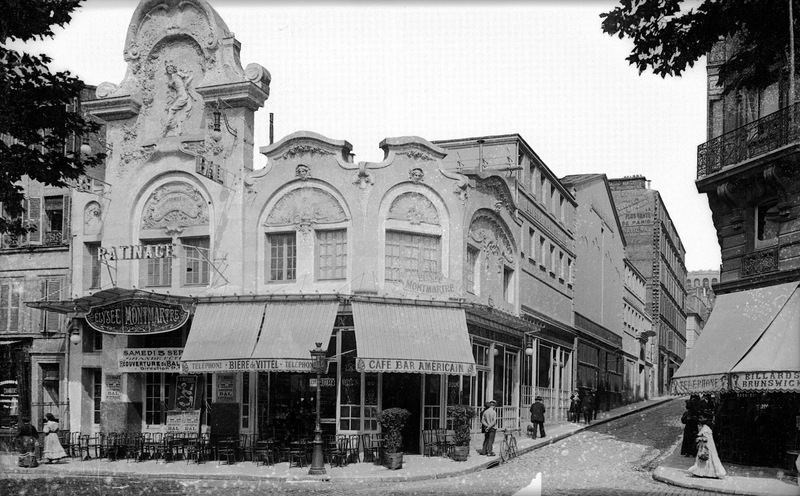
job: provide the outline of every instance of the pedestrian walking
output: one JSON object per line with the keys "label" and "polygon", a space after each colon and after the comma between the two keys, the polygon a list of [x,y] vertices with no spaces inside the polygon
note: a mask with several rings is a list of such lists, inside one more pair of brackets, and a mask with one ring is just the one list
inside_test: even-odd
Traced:
{"label": "pedestrian walking", "polygon": [[697,447],[696,440],[698,429],[698,424],[697,419],[700,413],[700,399],[699,395],[693,394],[686,402],[686,410],[682,413],[681,421],[684,425],[683,441],[681,447],[681,455],[689,457],[694,457],[697,453]]}
{"label": "pedestrian walking", "polygon": [[592,391],[587,391],[581,403],[584,420],[587,424],[590,424],[594,413],[594,395]]}
{"label": "pedestrian walking", "polygon": [[726,476],[726,472],[720,461],[715,445],[713,434],[710,424],[710,418],[704,414],[700,414],[697,419],[698,423],[698,433],[696,438],[697,444],[697,453],[694,465],[687,470],[696,477],[714,478],[722,479]]}
{"label": "pedestrian walking", "polygon": [[496,404],[495,400],[490,400],[487,407],[481,415],[481,419],[482,429],[484,433],[483,454],[487,456],[495,456],[493,449],[493,445],[495,438],[496,431],[497,415],[495,409]]}
{"label": "pedestrian walking", "polygon": [[38,451],[39,445],[37,429],[30,423],[30,417],[23,417],[15,438],[16,445],[19,453],[18,464],[19,467],[34,468],[38,466]]}
{"label": "pedestrian walking", "polygon": [[60,442],[58,435],[59,425],[57,420],[52,413],[47,413],[45,416],[45,424],[43,430],[45,437],[44,451],[43,456],[45,460],[45,463],[49,464],[67,457],[67,455]]}
{"label": "pedestrian walking", "polygon": [[530,408],[531,423],[533,424],[532,435],[533,439],[537,439],[537,425],[539,432],[541,438],[546,437],[544,426],[545,417],[544,416],[546,409],[542,402],[542,396],[537,396]]}
{"label": "pedestrian walking", "polygon": [[570,397],[570,405],[568,413],[569,417],[568,420],[572,422],[578,423],[580,422],[581,408],[581,399],[578,391],[574,391]]}
{"label": "pedestrian walking", "polygon": [[592,415],[592,419],[596,421],[598,412],[601,408],[601,403],[602,399],[597,389],[592,389],[592,402],[593,408]]}

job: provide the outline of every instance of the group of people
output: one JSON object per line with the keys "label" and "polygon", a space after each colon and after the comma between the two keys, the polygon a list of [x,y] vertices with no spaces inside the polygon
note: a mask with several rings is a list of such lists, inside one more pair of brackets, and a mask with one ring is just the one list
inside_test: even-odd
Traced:
{"label": "group of people", "polygon": [[[38,466],[39,452],[41,445],[39,441],[39,432],[31,423],[31,418],[22,418],[20,426],[15,437],[19,454],[18,464],[20,467],[33,468]],[[42,453],[42,458],[47,464],[57,462],[62,459],[67,457],[67,454],[62,446],[58,437],[59,423],[55,416],[51,413],[46,413],[42,430],[44,434],[44,449]]]}
{"label": "group of people", "polygon": [[683,440],[681,447],[681,455],[688,457],[695,457],[695,461],[689,472],[697,477],[722,478],[726,477],[726,472],[720,461],[714,440],[712,428],[713,418],[715,409],[713,399],[707,394],[701,399],[699,395],[693,394],[686,402],[686,409],[681,418],[684,428]]}
{"label": "group of people", "polygon": [[596,390],[592,389],[586,391],[582,397],[578,391],[574,391],[570,397],[570,406],[568,412],[568,421],[576,423],[580,423],[582,417],[585,423],[589,424],[592,420],[596,420],[598,411],[600,407],[599,399]]}

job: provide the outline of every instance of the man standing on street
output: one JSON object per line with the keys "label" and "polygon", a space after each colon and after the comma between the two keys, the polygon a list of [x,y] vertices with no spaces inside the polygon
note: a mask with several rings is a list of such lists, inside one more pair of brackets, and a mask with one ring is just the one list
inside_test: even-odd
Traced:
{"label": "man standing on street", "polygon": [[481,422],[483,427],[484,433],[483,454],[487,456],[495,456],[493,449],[493,444],[495,439],[497,416],[495,409],[496,403],[494,400],[490,400],[487,407],[484,411],[481,417]]}
{"label": "man standing on street", "polygon": [[533,439],[537,439],[537,426],[541,438],[546,437],[544,426],[544,416],[546,409],[542,402],[542,396],[537,396],[534,403],[530,406],[531,422],[533,425]]}

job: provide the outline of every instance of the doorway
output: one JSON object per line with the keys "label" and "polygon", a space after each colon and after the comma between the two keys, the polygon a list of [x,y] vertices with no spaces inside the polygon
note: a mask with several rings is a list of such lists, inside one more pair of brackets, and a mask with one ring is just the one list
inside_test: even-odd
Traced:
{"label": "doorway", "polygon": [[402,432],[403,444],[403,452],[409,454],[420,454],[420,444],[421,394],[421,374],[413,374],[387,373],[383,375],[383,409],[397,407],[407,409],[411,414]]}

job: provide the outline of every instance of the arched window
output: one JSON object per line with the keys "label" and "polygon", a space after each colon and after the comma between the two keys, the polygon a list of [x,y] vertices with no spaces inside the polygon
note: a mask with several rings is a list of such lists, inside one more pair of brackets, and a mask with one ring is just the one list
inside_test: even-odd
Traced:
{"label": "arched window", "polygon": [[439,211],[430,198],[420,192],[409,191],[398,195],[392,202],[386,215],[385,234],[385,280],[390,281],[398,281],[402,279],[418,279],[443,277],[442,254],[442,221]]}

